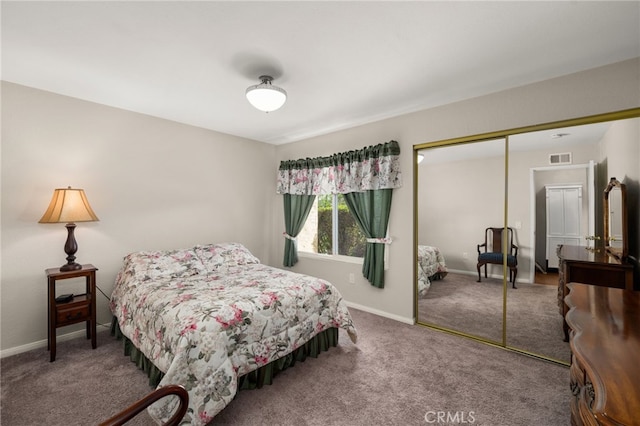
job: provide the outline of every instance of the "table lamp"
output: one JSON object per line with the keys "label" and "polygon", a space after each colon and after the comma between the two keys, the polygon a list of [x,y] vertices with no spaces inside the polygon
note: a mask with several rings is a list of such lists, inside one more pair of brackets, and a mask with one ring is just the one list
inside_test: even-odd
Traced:
{"label": "table lamp", "polygon": [[74,189],[70,187],[64,189],[55,189],[50,203],[45,213],[39,221],[39,223],[66,223],[68,234],[64,249],[67,256],[67,263],[60,267],[60,271],[68,271],[82,269],[82,265],[75,262],[78,245],[73,234],[76,226],[75,222],[87,222],[99,220],[93,211],[87,199],[83,189]]}

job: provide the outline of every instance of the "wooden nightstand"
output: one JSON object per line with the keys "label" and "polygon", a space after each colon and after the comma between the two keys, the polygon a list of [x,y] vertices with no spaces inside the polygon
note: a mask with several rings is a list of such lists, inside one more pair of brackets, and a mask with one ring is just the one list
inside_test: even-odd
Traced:
{"label": "wooden nightstand", "polygon": [[[97,268],[90,264],[84,264],[81,269],[61,272],[59,268],[50,268],[45,270],[48,280],[48,349],[50,352],[50,362],[54,362],[56,355],[56,328],[82,322],[86,322],[86,331],[87,339],[91,339],[92,348],[96,349],[96,274]],[[56,303],[56,296],[55,287],[56,281],[80,277],[86,277],[86,287],[85,294],[75,295],[71,301],[64,303]]]}

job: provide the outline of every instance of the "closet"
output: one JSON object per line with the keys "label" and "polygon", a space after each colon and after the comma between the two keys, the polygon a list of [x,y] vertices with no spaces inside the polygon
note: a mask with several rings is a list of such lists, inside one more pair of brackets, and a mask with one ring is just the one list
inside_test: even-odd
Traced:
{"label": "closet", "polygon": [[548,268],[558,268],[558,259],[556,251],[558,245],[565,245],[580,246],[582,241],[581,222],[582,200],[582,185],[549,185],[545,187],[546,191],[546,259]]}
{"label": "closet", "polygon": [[[559,244],[577,246],[584,252],[593,245],[592,239],[603,239],[603,191],[611,176],[625,176],[626,182],[637,182],[638,171],[636,157],[626,153],[638,151],[637,127],[640,108],[631,110],[432,142],[414,145],[414,243],[415,315],[418,324],[474,339],[566,365],[571,362],[571,350],[564,339],[563,318],[557,303],[558,286],[536,281],[536,253],[542,266],[547,258],[550,268],[559,268],[556,248]],[[496,266],[479,283],[477,274],[478,250],[487,227],[511,227],[514,231],[514,244],[518,246],[516,289],[509,282],[509,270]],[[424,245],[439,249],[436,264],[446,267],[446,273],[428,274],[422,265],[427,256],[421,255]],[[549,165],[549,154],[557,152],[572,152],[573,163],[569,165]],[[552,136],[559,133],[570,134],[561,142]],[[611,226],[611,235],[618,234],[617,227]],[[637,195],[637,185],[631,185]]]}

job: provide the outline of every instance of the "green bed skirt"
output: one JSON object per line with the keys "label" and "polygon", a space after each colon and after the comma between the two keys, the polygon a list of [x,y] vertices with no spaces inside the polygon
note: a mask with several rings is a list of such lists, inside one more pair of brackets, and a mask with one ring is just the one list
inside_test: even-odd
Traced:
{"label": "green bed skirt", "polygon": [[[331,347],[337,346],[339,337],[338,328],[330,328],[320,333],[303,345],[283,357],[238,378],[238,390],[243,389],[251,389],[260,388],[264,385],[270,385],[274,377],[280,372],[290,367],[294,366],[296,362],[302,362],[309,356],[316,358],[321,352],[326,351]],[[129,357],[137,366],[147,374],[150,386],[155,387],[159,384],[162,379],[164,374],[147,359],[120,330],[117,319],[113,316],[111,327],[111,334],[119,340],[123,340],[124,346],[124,355]]]}

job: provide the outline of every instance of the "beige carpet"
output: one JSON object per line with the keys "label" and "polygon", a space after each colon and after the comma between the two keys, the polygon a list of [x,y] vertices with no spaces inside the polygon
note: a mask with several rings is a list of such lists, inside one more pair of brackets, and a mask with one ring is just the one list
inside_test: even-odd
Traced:
{"label": "beige carpet", "polygon": [[[440,411],[468,422],[473,417],[474,425],[500,426],[537,425],[553,426],[568,425],[570,393],[568,368],[538,360],[466,339],[418,326],[409,325],[352,309],[353,317],[360,334],[358,344],[352,344],[345,333],[341,332],[339,346],[323,353],[316,359],[310,358],[277,376],[273,385],[257,390],[241,391],[233,402],[215,418],[213,425],[367,425],[424,425]],[[1,425],[94,425],[151,391],[146,378],[122,353],[121,343],[111,338],[107,332],[99,332],[98,349],[92,350],[85,338],[59,343],[56,362],[49,364],[46,349],[40,349],[3,359],[1,366]],[[144,414],[131,425],[151,425],[150,419]]]}
{"label": "beige carpet", "polygon": [[[481,283],[476,282],[478,277],[464,274],[449,273],[444,279],[432,282],[431,287],[425,298],[418,300],[419,319],[424,322],[444,327],[500,343],[502,342],[503,304],[503,294],[502,279],[483,278]],[[516,290],[509,285],[507,292],[507,322],[506,345],[565,362],[570,362],[570,348],[568,343],[563,341],[562,318],[557,307],[557,287],[551,285],[518,283]]]}

